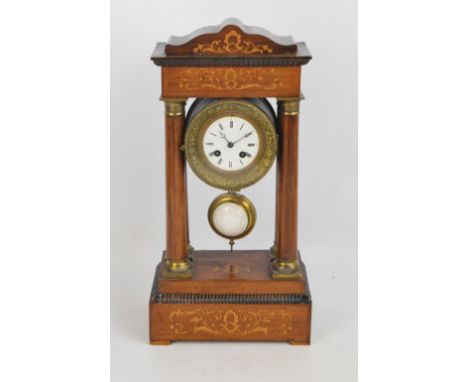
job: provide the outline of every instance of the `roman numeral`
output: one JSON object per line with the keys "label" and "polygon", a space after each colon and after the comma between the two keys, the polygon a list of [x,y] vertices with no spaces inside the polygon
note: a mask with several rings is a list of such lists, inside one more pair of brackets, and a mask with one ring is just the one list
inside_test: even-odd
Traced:
{"label": "roman numeral", "polygon": [[218,136],[212,132],[209,132],[210,134],[216,137]]}
{"label": "roman numeral", "polygon": [[245,121],[240,128],[239,131],[241,131],[245,124]]}
{"label": "roman numeral", "polygon": [[249,143],[248,146],[251,147],[255,146],[255,143]]}
{"label": "roman numeral", "polygon": [[218,162],[218,164],[219,166],[222,162],[222,158],[220,158]]}
{"label": "roman numeral", "polygon": [[208,145],[214,145],[214,143],[212,142],[208,142],[204,144]]}
{"label": "roman numeral", "polygon": [[232,161],[229,161],[229,168],[232,168]]}
{"label": "roman numeral", "polygon": [[233,128],[233,122],[231,119],[230,124],[230,128]]}
{"label": "roman numeral", "polygon": [[223,127],[221,123],[218,124],[218,125],[221,130],[223,130]]}
{"label": "roman numeral", "polygon": [[242,165],[243,165],[243,162],[240,158],[239,160]]}

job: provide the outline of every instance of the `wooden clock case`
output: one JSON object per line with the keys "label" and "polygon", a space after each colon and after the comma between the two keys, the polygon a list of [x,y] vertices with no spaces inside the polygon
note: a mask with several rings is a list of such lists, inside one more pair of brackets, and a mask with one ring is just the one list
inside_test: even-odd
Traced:
{"label": "wooden clock case", "polygon": [[[229,19],[219,26],[203,28],[185,37],[171,37],[168,43],[158,43],[152,57],[153,62],[162,68],[162,99],[166,106],[165,130],[166,170],[166,249],[157,267],[150,299],[149,314],[151,344],[168,344],[175,340],[270,341],[286,341],[292,344],[309,344],[312,306],[305,266],[301,261],[297,246],[297,219],[298,139],[301,66],[307,63],[311,57],[304,43],[295,43],[291,37],[278,37],[260,28],[247,27],[235,19]],[[276,98],[278,103],[277,118],[279,141],[277,160],[276,217],[274,245],[269,249],[248,251],[198,250],[190,245],[189,232],[186,172],[186,162],[183,148],[186,122],[185,103],[188,97],[203,98]]]}

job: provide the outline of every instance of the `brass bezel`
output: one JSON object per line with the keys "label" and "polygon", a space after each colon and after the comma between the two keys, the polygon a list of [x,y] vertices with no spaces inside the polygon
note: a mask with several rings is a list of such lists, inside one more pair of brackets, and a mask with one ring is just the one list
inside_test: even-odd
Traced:
{"label": "brass bezel", "polygon": [[[256,211],[254,206],[252,202],[245,196],[240,194],[230,193],[226,193],[220,195],[214,199],[210,206],[208,210],[208,220],[210,225],[213,230],[220,236],[227,239],[234,240],[239,239],[246,236],[251,232],[255,225],[256,221]],[[237,236],[227,236],[218,231],[215,226],[213,222],[213,214],[217,207],[224,203],[229,203],[227,202],[236,204],[241,206],[246,211],[248,219],[248,224],[244,232]]]}
{"label": "brass bezel", "polygon": [[[238,191],[257,182],[268,172],[275,160],[278,144],[278,140],[274,122],[258,107],[250,102],[242,100],[217,100],[208,105],[190,120],[186,130],[184,147],[187,161],[195,174],[203,181],[213,187],[229,191]],[[255,159],[246,167],[237,171],[226,171],[218,169],[206,158],[203,147],[203,137],[209,126],[218,118],[233,115],[246,119],[254,127],[259,137],[259,150]]]}

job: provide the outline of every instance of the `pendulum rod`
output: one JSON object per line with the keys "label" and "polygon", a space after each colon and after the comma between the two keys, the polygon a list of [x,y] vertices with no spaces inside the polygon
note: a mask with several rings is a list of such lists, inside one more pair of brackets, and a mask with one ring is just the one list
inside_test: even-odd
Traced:
{"label": "pendulum rod", "polygon": [[[230,251],[233,252],[233,247],[235,243],[233,239],[230,239],[229,243],[230,247]],[[231,194],[236,194],[236,192],[231,190],[228,190],[228,193]]]}

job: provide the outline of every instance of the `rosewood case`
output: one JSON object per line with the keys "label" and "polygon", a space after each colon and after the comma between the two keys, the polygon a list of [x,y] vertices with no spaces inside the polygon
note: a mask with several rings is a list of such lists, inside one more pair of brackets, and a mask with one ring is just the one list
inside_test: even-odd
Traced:
{"label": "rosewood case", "polygon": [[[172,341],[284,341],[293,344],[310,344],[312,304],[306,271],[297,247],[297,212],[299,102],[302,98],[300,87],[301,67],[312,59],[304,43],[297,43],[290,37],[278,37],[263,29],[245,26],[236,19],[228,19],[219,26],[203,28],[183,37],[171,37],[167,43],[158,43],[151,59],[157,65],[162,67],[162,98],[166,107],[165,130],[166,174],[166,248],[156,269],[149,306],[150,344],[168,344]],[[186,121],[185,100],[191,98],[276,98],[278,107],[276,114],[279,143],[277,160],[276,211],[275,233],[270,248],[262,250],[208,251],[193,249],[190,243],[188,215],[186,165],[183,149]]]}

